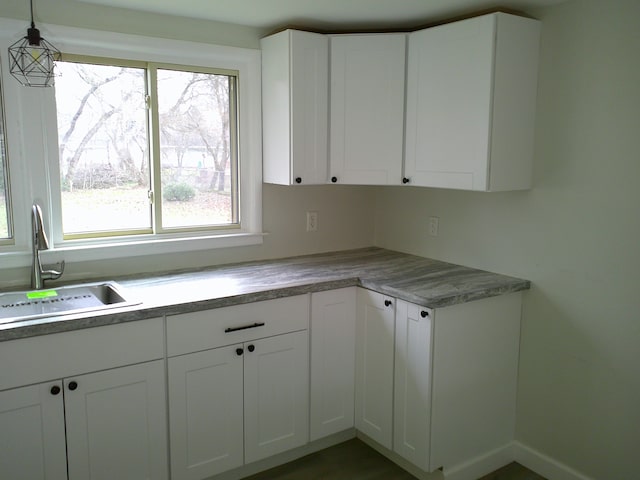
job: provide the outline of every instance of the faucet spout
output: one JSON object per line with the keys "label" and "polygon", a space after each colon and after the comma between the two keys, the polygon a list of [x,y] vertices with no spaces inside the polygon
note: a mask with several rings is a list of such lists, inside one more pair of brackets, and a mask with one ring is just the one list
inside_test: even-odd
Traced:
{"label": "faucet spout", "polygon": [[60,278],[63,273],[65,264],[64,261],[59,264],[58,270],[51,267],[43,268],[40,257],[40,251],[49,249],[49,242],[45,232],[41,209],[38,204],[33,204],[31,213],[32,235],[32,255],[31,286],[32,289],[40,289],[44,288],[44,280],[54,280]]}

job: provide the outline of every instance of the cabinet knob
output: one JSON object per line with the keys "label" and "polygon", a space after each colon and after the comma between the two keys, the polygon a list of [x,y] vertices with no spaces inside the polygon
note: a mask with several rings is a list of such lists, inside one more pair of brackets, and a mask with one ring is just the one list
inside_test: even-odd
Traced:
{"label": "cabinet knob", "polygon": [[410,179],[406,177],[405,176],[402,180],[402,183],[405,184],[410,183]]}
{"label": "cabinet knob", "polygon": [[249,352],[254,352],[255,348],[255,346],[253,345],[249,345],[247,348]]}
{"label": "cabinet knob", "polygon": [[392,302],[389,300],[385,300],[384,303],[384,305],[388,307],[392,305]]}
{"label": "cabinet knob", "polygon": [[73,391],[77,389],[78,385],[76,381],[70,381],[68,385],[69,390]]}
{"label": "cabinet knob", "polygon": [[428,311],[422,310],[420,315],[421,315],[422,318],[426,318],[429,314]]}
{"label": "cabinet knob", "polygon": [[61,390],[61,388],[57,385],[55,385],[51,387],[50,392],[54,396],[59,394]]}
{"label": "cabinet knob", "polygon": [[337,183],[337,177],[333,176],[332,178],[331,176],[331,182],[333,183]]}
{"label": "cabinet knob", "polygon": [[296,183],[298,184],[302,183],[302,178],[300,177],[296,177],[295,180]]}
{"label": "cabinet knob", "polygon": [[243,349],[241,348],[237,348],[236,350],[236,354],[239,356],[241,356],[243,353]]}

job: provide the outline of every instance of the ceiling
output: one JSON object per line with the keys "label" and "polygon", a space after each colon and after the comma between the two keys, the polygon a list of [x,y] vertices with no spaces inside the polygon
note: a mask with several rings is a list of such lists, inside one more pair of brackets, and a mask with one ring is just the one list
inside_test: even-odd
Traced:
{"label": "ceiling", "polygon": [[290,26],[329,30],[334,29],[361,29],[410,28],[428,24],[459,16],[500,7],[518,11],[527,11],[531,9],[560,3],[565,0],[504,0],[499,3],[488,0],[179,0],[78,0],[79,2],[157,13],[217,21],[267,29],[274,29]]}

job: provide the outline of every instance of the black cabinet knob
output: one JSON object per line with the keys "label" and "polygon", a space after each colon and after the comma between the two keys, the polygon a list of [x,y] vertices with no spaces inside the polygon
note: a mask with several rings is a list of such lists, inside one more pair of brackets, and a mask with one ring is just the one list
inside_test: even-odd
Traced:
{"label": "black cabinet knob", "polygon": [[54,396],[59,394],[61,390],[61,388],[57,385],[55,385],[51,387],[50,392]]}
{"label": "black cabinet knob", "polygon": [[249,345],[247,348],[249,352],[254,352],[255,348],[255,346],[253,345]]}
{"label": "black cabinet knob", "polygon": [[409,183],[410,181],[410,179],[405,177],[402,179],[402,183],[405,184]]}
{"label": "black cabinet knob", "polygon": [[332,178],[331,176],[331,182],[333,183],[337,183],[337,177],[333,176]]}
{"label": "black cabinet knob", "polygon": [[425,310],[421,311],[421,317],[424,318],[425,318],[429,315],[428,311],[423,311]]}
{"label": "black cabinet knob", "polygon": [[237,348],[236,350],[236,354],[239,356],[241,356],[243,353],[243,349],[241,348]]}
{"label": "black cabinet knob", "polygon": [[76,381],[70,381],[68,385],[69,390],[73,391],[77,389],[78,385]]}
{"label": "black cabinet knob", "polygon": [[384,303],[384,305],[388,307],[392,305],[392,302],[389,300],[385,300]]}
{"label": "black cabinet knob", "polygon": [[296,177],[295,180],[295,182],[299,184],[302,183],[302,178],[300,177]]}

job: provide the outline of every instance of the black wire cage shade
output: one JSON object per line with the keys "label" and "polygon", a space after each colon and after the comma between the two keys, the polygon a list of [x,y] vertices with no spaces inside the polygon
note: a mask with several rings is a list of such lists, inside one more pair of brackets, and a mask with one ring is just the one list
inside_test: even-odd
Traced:
{"label": "black wire cage shade", "polygon": [[27,31],[27,35],[10,46],[8,50],[9,54],[10,72],[22,85],[32,87],[48,87],[53,85],[54,81],[54,72],[55,62],[60,59],[61,52],[42,37],[33,20],[33,0],[30,0],[31,14],[31,26]]}

